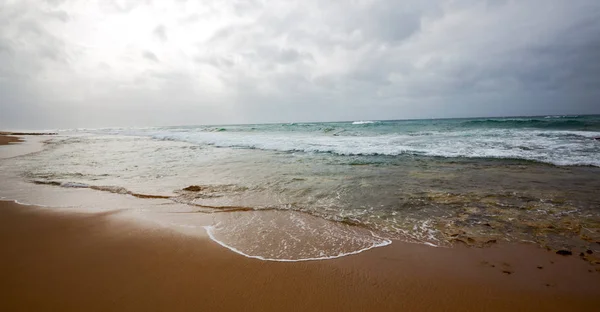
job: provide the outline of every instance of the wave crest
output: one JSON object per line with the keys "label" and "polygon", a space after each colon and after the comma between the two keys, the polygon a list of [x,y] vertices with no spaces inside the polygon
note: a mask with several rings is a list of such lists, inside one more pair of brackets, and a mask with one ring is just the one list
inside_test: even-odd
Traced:
{"label": "wave crest", "polygon": [[373,124],[378,122],[375,121],[355,121],[351,123],[354,125],[358,125],[369,124]]}

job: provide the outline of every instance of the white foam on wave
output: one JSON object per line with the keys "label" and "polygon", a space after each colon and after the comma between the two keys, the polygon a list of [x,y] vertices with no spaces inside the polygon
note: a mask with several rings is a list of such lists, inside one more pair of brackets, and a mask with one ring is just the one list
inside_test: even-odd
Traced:
{"label": "white foam on wave", "polygon": [[390,245],[391,240],[380,237],[371,231],[363,228],[326,220],[306,214],[292,211],[254,211],[228,214],[220,217],[215,224],[204,227],[209,237],[220,245],[246,257],[267,261],[292,262],[326,260],[357,254],[374,248]]}
{"label": "white foam on wave", "polygon": [[23,201],[15,200],[17,199],[9,200],[8,198],[4,197],[3,196],[0,200],[6,201],[10,201],[15,203],[19,205],[28,206],[34,206],[44,208],[50,208],[50,206],[39,204],[32,203],[28,203]]}
{"label": "white foam on wave", "polygon": [[375,121],[355,121],[351,123],[354,125],[370,124],[376,123]]}
{"label": "white foam on wave", "polygon": [[556,119],[573,118],[577,118],[580,116],[576,115],[550,115],[543,118],[548,119]]}
{"label": "white foam on wave", "polygon": [[61,183],[61,186],[67,188],[89,188],[90,186],[90,185],[82,183],[74,182],[64,182],[66,183]]}
{"label": "white foam on wave", "polygon": [[[295,259],[287,259],[269,258],[261,256],[255,255],[250,255],[216,238],[213,232],[215,226],[205,226],[206,231],[211,240],[215,241],[218,244],[236,253],[249,258],[257,259],[265,261],[286,262],[295,262],[312,261],[329,260],[357,254],[367,251],[374,248],[390,245],[392,241],[387,239],[380,243],[373,244],[372,246],[367,247],[357,250],[330,256],[318,257],[303,258]],[[436,245],[431,244],[432,246],[437,247]]]}
{"label": "white foam on wave", "polygon": [[311,132],[290,133],[272,132],[247,133],[243,132],[225,133],[194,131],[181,132],[167,131],[150,132],[144,133],[156,139],[182,141],[203,145],[210,145],[218,147],[245,148],[291,152],[322,152],[343,155],[381,155],[394,156],[406,154],[440,157],[523,159],[559,165],[583,165],[600,166],[600,144],[592,138],[600,137],[600,132],[572,131],[555,131],[508,129],[470,130],[446,132],[435,132],[429,131],[421,133],[373,135],[369,136],[337,136],[318,134]]}
{"label": "white foam on wave", "polygon": [[16,204],[30,206],[35,206],[40,207],[49,208],[50,206],[39,204],[34,204],[30,203],[22,202],[18,200],[13,200]]}

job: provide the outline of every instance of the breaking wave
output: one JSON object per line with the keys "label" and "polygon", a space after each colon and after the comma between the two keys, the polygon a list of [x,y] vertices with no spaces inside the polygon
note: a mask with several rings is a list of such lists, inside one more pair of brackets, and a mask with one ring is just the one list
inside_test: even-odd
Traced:
{"label": "breaking wave", "polygon": [[408,134],[392,134],[365,136],[317,135],[310,133],[293,134],[272,132],[252,134],[244,133],[209,133],[205,132],[185,133],[161,132],[151,134],[154,139],[181,141],[202,145],[219,147],[255,149],[288,152],[326,153],[340,155],[376,155],[391,156],[408,155],[442,157],[509,159],[518,159],[558,165],[600,166],[600,142],[593,139],[600,136],[600,132],[578,131],[532,131],[489,129],[483,130],[469,130],[450,132],[419,132]]}
{"label": "breaking wave", "polygon": [[375,121],[355,121],[351,123],[354,125],[358,125],[369,124],[373,124],[377,122]]}

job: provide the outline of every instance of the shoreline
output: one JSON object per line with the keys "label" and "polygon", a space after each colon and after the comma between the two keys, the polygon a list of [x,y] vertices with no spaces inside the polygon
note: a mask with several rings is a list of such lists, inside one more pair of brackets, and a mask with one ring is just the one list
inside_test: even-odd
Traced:
{"label": "shoreline", "polygon": [[470,310],[503,311],[517,309],[559,311],[591,308],[600,304],[600,276],[589,265],[575,257],[560,256],[530,245],[506,244],[485,248],[433,248],[428,246],[398,242],[355,255],[330,260],[286,263],[250,259],[223,248],[208,238],[185,235],[169,229],[144,226],[112,217],[115,212],[95,213],[66,213],[0,200],[0,240],[5,256],[0,259],[0,289],[7,298],[0,303],[0,309],[12,311],[39,310],[145,310],[149,309],[184,310],[201,307],[205,309],[275,311],[294,309],[301,310],[411,310]]}
{"label": "shoreline", "polygon": [[[562,256],[530,244],[498,243],[486,248],[472,248],[460,246],[441,248],[395,241],[391,244],[355,254],[327,260],[282,262],[261,260],[244,256],[228,249],[206,235],[187,234],[170,228],[123,218],[118,213],[122,200],[114,201],[115,210],[103,212],[70,212],[49,207],[24,205],[4,199],[0,201],[0,241],[4,255],[0,259],[0,290],[6,299],[0,302],[0,310],[15,311],[46,310],[77,311],[133,310],[169,310],[176,311],[196,309],[263,311],[301,310],[401,311],[470,311],[544,310],[555,311],[592,309],[600,305],[600,271],[576,255]],[[29,139],[16,150],[24,149]]]}
{"label": "shoreline", "polygon": [[33,134],[19,135],[7,132],[0,132],[0,159],[10,158],[40,151],[43,149],[43,145],[45,134],[39,135],[40,136]]}
{"label": "shoreline", "polygon": [[212,230],[215,227],[211,225],[212,226],[205,226],[203,227],[207,235],[213,242],[230,251],[250,259],[255,259],[263,261],[278,262],[289,262],[287,263],[314,261],[324,261],[342,258],[344,257],[356,255],[374,249],[388,246],[392,244],[392,240],[386,240],[381,243],[372,245],[361,249],[341,254],[328,256],[307,258],[293,259],[286,259],[268,258],[261,256],[250,255],[234,247],[229,245],[215,237]]}
{"label": "shoreline", "polygon": [[16,136],[10,135],[5,135],[2,133],[0,133],[0,146],[5,145],[9,145],[9,144],[22,142],[24,141],[20,138]]}

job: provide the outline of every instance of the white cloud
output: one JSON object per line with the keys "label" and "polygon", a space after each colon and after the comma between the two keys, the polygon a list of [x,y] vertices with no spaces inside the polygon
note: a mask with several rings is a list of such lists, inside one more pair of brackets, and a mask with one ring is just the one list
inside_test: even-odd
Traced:
{"label": "white cloud", "polygon": [[0,0],[0,127],[44,127],[259,122],[311,120],[371,119],[539,113],[599,113],[600,67],[596,53],[600,44],[600,2],[591,0],[569,2],[557,0],[495,1],[360,1],[328,2],[312,0],[290,1],[68,1]]}

